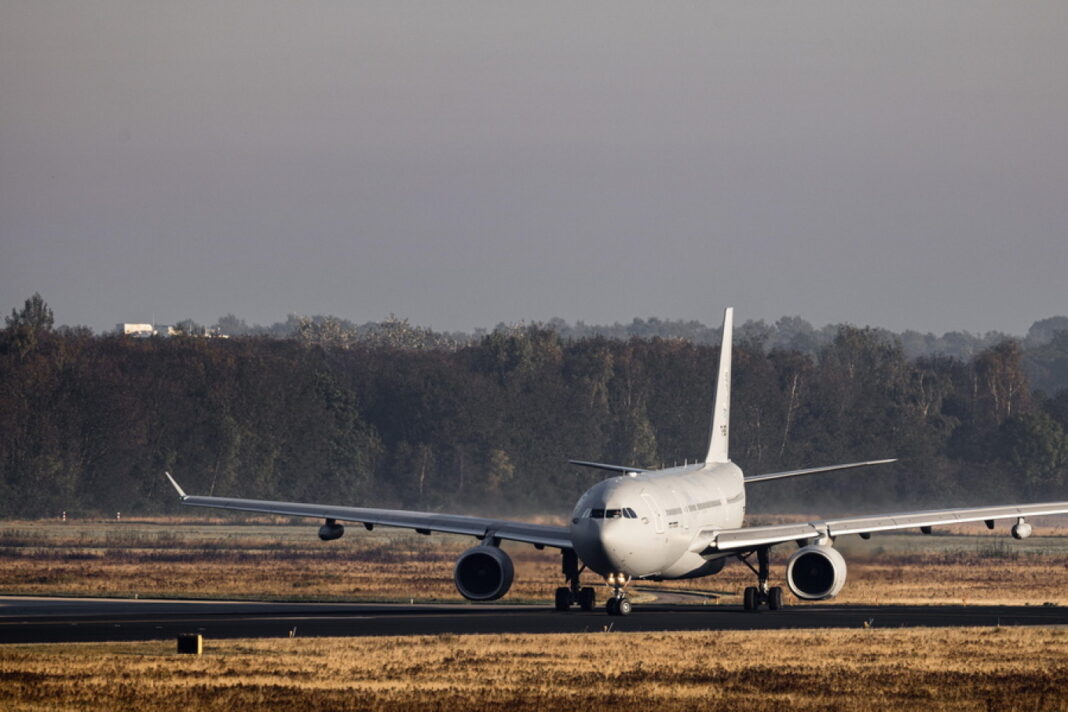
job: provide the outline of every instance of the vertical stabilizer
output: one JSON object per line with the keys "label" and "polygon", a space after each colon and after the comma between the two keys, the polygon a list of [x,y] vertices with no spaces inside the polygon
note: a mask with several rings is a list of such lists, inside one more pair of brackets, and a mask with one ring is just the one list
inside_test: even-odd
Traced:
{"label": "vertical stabilizer", "polygon": [[715,393],[710,441],[705,463],[716,463],[729,462],[728,449],[730,410],[733,313],[733,308],[728,307],[724,314],[722,339]]}

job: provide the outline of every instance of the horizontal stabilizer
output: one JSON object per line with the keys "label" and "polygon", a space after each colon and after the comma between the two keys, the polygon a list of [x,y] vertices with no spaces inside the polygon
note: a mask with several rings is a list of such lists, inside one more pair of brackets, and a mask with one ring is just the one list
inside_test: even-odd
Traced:
{"label": "horizontal stabilizer", "polygon": [[896,459],[887,459],[829,466],[771,473],[747,476],[744,479],[746,483],[756,482],[836,471],[891,463],[896,462]]}
{"label": "horizontal stabilizer", "polygon": [[597,469],[621,473],[639,473],[650,472],[647,469],[629,466],[623,466],[576,460],[569,460],[570,464]]}

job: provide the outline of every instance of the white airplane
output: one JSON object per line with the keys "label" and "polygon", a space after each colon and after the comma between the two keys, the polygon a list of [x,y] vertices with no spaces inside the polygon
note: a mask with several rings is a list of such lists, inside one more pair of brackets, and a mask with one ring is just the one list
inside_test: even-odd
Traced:
{"label": "white airplane", "polygon": [[626,591],[631,580],[667,580],[697,578],[718,573],[729,558],[738,558],[754,572],[758,584],[744,589],[744,610],[779,609],[783,604],[783,588],[770,586],[769,551],[773,546],[795,542],[799,547],[787,561],[786,583],[797,599],[824,600],[838,595],[846,580],[846,562],[833,545],[836,537],[855,533],[867,539],[872,533],[915,528],[929,534],[933,526],[980,521],[992,529],[996,519],[1016,519],[1010,533],[1019,540],[1032,533],[1026,517],[1068,513],[1068,502],[930,510],[744,528],[747,483],[889,463],[895,460],[880,460],[747,476],[728,457],[733,308],[725,311],[710,441],[704,461],[653,471],[639,468],[572,460],[573,464],[606,470],[617,475],[593,486],[576,503],[569,526],[552,526],[450,514],[187,495],[167,472],[184,505],[326,519],[318,534],[323,541],[338,539],[345,531],[341,521],[362,523],[369,531],[376,525],[413,529],[422,534],[441,532],[474,536],[482,542],[461,554],[453,571],[458,593],[472,601],[493,601],[507,594],[515,571],[510,558],[499,546],[504,539],[561,550],[566,584],[555,591],[555,608],[562,611],[576,604],[586,611],[596,608],[595,589],[580,586],[580,574],[587,569],[604,578],[612,592],[605,608],[610,615],[627,615],[633,610]]}

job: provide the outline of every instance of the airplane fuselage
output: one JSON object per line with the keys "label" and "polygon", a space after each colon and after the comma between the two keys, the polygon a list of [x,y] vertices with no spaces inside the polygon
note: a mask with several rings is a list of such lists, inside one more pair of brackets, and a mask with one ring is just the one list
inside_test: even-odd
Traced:
{"label": "airplane fuselage", "polygon": [[572,514],[570,528],[576,554],[588,568],[601,575],[624,574],[629,578],[662,579],[691,578],[716,573],[725,564],[722,558],[709,559],[692,550],[697,535],[702,531],[741,527],[745,511],[745,491],[742,471],[734,463],[699,463],[657,471],[626,475],[603,481],[586,491],[578,501]]}

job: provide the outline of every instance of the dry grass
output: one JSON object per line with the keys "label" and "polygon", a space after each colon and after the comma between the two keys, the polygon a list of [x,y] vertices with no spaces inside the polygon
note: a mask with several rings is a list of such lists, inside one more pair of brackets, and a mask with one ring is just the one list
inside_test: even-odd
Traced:
{"label": "dry grass", "polygon": [[0,652],[0,708],[12,712],[182,709],[239,711],[246,710],[552,710],[626,709],[648,711],[684,709],[813,710],[878,710],[912,708],[933,712],[944,710],[1068,710],[1068,630],[1023,628],[938,629],[606,634],[459,636],[206,642],[206,654],[199,658],[173,655],[173,642],[1,647]]}
{"label": "dry grass", "polygon": [[[423,536],[397,530],[352,528],[341,540],[324,543],[317,540],[315,525],[291,526],[264,522],[241,525],[186,520],[170,522],[10,522],[0,526],[0,592],[14,594],[93,595],[159,597],[212,597],[268,599],[457,601],[459,597],[452,582],[452,567],[459,553],[476,542],[469,537]],[[853,536],[838,542],[849,564],[848,583],[836,603],[883,604],[949,604],[972,603],[1036,605],[1046,602],[1068,605],[1068,532],[1057,522],[1022,543],[977,527],[952,536],[887,535],[864,542]],[[554,588],[561,583],[559,553],[505,544],[516,563],[516,580],[505,601],[549,601]],[[694,581],[658,584],[664,588],[711,589],[729,594],[718,600],[731,605],[753,578],[748,569],[735,562],[716,576]],[[773,577],[781,579],[792,546],[773,550]]]}

